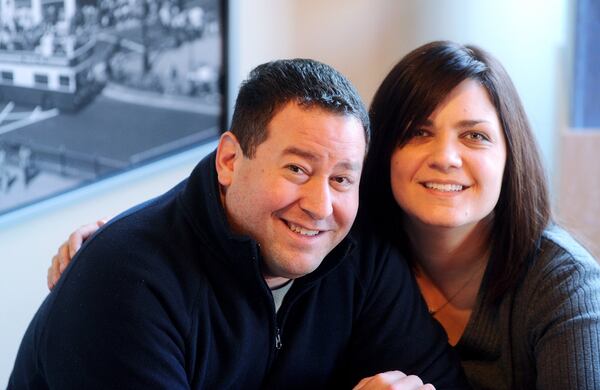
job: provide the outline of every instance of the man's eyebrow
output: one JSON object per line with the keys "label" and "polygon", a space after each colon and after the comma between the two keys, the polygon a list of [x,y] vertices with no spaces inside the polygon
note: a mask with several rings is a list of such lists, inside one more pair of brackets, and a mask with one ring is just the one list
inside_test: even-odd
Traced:
{"label": "man's eyebrow", "polygon": [[362,169],[362,165],[360,162],[344,160],[340,162],[336,165],[346,170],[353,171],[359,171]]}
{"label": "man's eyebrow", "polygon": [[[295,155],[310,161],[313,162],[320,160],[320,157],[306,150],[304,150],[294,146],[290,146],[283,150],[282,155]],[[363,168],[361,162],[355,161],[344,160],[337,163],[336,165],[346,170],[359,171]]]}
{"label": "man's eyebrow", "polygon": [[308,151],[299,148],[294,146],[290,146],[283,150],[282,155],[289,155],[289,154],[298,156],[311,161],[316,161],[320,158],[314,154]]}

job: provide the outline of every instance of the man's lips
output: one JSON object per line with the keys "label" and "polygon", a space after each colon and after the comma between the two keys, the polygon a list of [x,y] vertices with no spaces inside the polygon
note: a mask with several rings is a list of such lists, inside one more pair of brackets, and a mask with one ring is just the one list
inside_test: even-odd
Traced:
{"label": "man's lips", "polygon": [[283,220],[284,222],[292,232],[299,234],[303,236],[312,237],[316,236],[319,234],[324,232],[326,230],[312,228],[303,226],[286,220]]}

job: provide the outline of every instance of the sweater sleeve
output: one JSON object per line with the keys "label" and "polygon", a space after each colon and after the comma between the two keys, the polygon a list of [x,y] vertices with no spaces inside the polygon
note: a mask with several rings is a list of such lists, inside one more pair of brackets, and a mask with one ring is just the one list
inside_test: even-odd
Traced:
{"label": "sweater sleeve", "polygon": [[426,383],[431,383],[438,389],[468,388],[457,355],[447,343],[447,337],[440,325],[431,318],[422,299],[411,271],[406,262],[394,248],[386,246],[361,251],[362,261],[375,261],[376,266],[371,278],[365,281],[365,300],[357,316],[353,330],[353,340],[348,355],[353,358],[347,371],[354,376],[352,386],[364,377],[371,376],[384,371],[399,370],[408,375],[417,375]]}
{"label": "sweater sleeve", "polygon": [[531,330],[530,337],[537,373],[536,387],[540,389],[600,389],[600,268],[594,259],[580,247],[568,251],[561,247],[547,242],[542,252],[542,259],[538,259],[541,269],[534,284],[533,294],[527,309],[531,313],[528,326]]}

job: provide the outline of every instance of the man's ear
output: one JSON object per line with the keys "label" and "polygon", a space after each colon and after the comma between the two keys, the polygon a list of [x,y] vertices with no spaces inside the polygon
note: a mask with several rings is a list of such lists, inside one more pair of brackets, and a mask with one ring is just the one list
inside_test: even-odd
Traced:
{"label": "man's ear", "polygon": [[227,187],[231,184],[236,160],[243,157],[242,151],[236,136],[229,131],[227,131],[221,135],[217,148],[216,157],[216,168],[219,182],[222,186]]}

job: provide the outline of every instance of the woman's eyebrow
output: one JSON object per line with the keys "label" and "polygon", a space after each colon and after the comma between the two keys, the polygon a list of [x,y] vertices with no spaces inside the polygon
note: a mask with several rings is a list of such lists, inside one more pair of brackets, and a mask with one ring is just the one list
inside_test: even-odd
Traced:
{"label": "woman's eyebrow", "polygon": [[[456,121],[455,127],[464,128],[466,128],[474,126],[483,123],[490,123],[490,121],[483,119],[464,119],[466,120],[461,120],[457,122]],[[420,126],[425,127],[433,127],[433,122],[430,120],[424,120],[421,124]]]}
{"label": "woman's eyebrow", "polygon": [[479,119],[475,119],[471,120],[462,120],[458,122],[457,122],[456,126],[461,128],[472,127],[479,124],[484,123],[491,123],[487,120]]}

